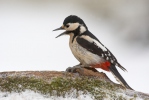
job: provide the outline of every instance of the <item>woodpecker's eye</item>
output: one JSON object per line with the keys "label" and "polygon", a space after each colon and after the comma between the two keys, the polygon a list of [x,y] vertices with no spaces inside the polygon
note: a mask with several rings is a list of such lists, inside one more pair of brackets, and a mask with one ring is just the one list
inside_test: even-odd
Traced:
{"label": "woodpecker's eye", "polygon": [[67,29],[69,26],[70,25],[66,25]]}

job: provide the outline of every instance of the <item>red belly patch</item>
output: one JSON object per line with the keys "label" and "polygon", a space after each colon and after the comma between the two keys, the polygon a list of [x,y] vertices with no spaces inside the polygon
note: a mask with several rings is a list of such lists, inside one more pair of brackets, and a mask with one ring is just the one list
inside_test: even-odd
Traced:
{"label": "red belly patch", "polygon": [[100,68],[104,70],[109,71],[109,68],[111,64],[109,61],[107,61],[99,64],[91,65],[93,68]]}

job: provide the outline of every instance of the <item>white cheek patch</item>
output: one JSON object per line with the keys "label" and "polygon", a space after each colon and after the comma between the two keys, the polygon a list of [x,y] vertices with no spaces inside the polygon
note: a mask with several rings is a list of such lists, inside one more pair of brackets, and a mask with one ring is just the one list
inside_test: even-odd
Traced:
{"label": "white cheek patch", "polygon": [[101,43],[94,39],[88,36],[84,35],[82,35],[81,38],[83,38],[92,43],[94,42],[96,45],[104,51],[108,51],[107,50]]}
{"label": "white cheek patch", "polygon": [[83,26],[81,26],[80,29],[80,33],[84,33],[86,30],[87,29]]}
{"label": "white cheek patch", "polygon": [[69,25],[68,29],[67,27],[66,30],[71,31],[75,30],[76,29],[77,29],[80,24],[78,23],[71,23],[67,24]]}

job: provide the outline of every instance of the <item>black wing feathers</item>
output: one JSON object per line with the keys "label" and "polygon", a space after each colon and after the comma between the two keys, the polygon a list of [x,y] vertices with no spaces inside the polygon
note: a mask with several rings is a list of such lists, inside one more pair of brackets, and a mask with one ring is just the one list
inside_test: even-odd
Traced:
{"label": "black wing feathers", "polygon": [[102,46],[104,46],[93,34],[88,31],[87,32],[83,32],[85,33],[78,35],[80,36],[76,38],[76,40],[78,43],[80,45],[87,50],[93,53],[94,54],[98,55],[99,56],[104,57],[102,58],[108,61],[112,62],[114,62],[112,63],[116,65],[117,63],[117,66],[123,70],[124,71],[128,71],[118,63],[117,60],[113,54],[105,47],[107,50],[108,51],[103,51],[100,47],[99,48],[95,42],[90,42],[87,40],[83,38],[81,38],[81,36],[85,35],[83,36],[88,36],[92,38],[93,39],[94,39],[99,42]]}
{"label": "black wing feathers", "polygon": [[80,45],[87,50],[93,53],[93,54],[97,54],[98,56],[102,56],[100,55],[104,52],[103,51],[100,47],[99,49],[98,47],[93,41],[92,43],[83,38],[79,38],[79,37],[76,39],[79,45]]}

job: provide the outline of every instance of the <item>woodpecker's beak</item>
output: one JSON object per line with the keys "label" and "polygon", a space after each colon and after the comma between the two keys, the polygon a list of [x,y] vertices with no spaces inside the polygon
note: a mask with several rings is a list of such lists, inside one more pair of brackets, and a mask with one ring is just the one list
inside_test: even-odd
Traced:
{"label": "woodpecker's beak", "polygon": [[[64,30],[64,26],[60,26],[62,27],[52,30],[55,31],[60,30]],[[57,38],[63,35],[67,34],[67,31],[66,31],[62,33],[55,38]]]}
{"label": "woodpecker's beak", "polygon": [[66,30],[65,32],[62,33],[55,38],[57,38],[63,35],[67,34]]}
{"label": "woodpecker's beak", "polygon": [[52,31],[63,30],[65,29],[62,27],[55,29]]}

